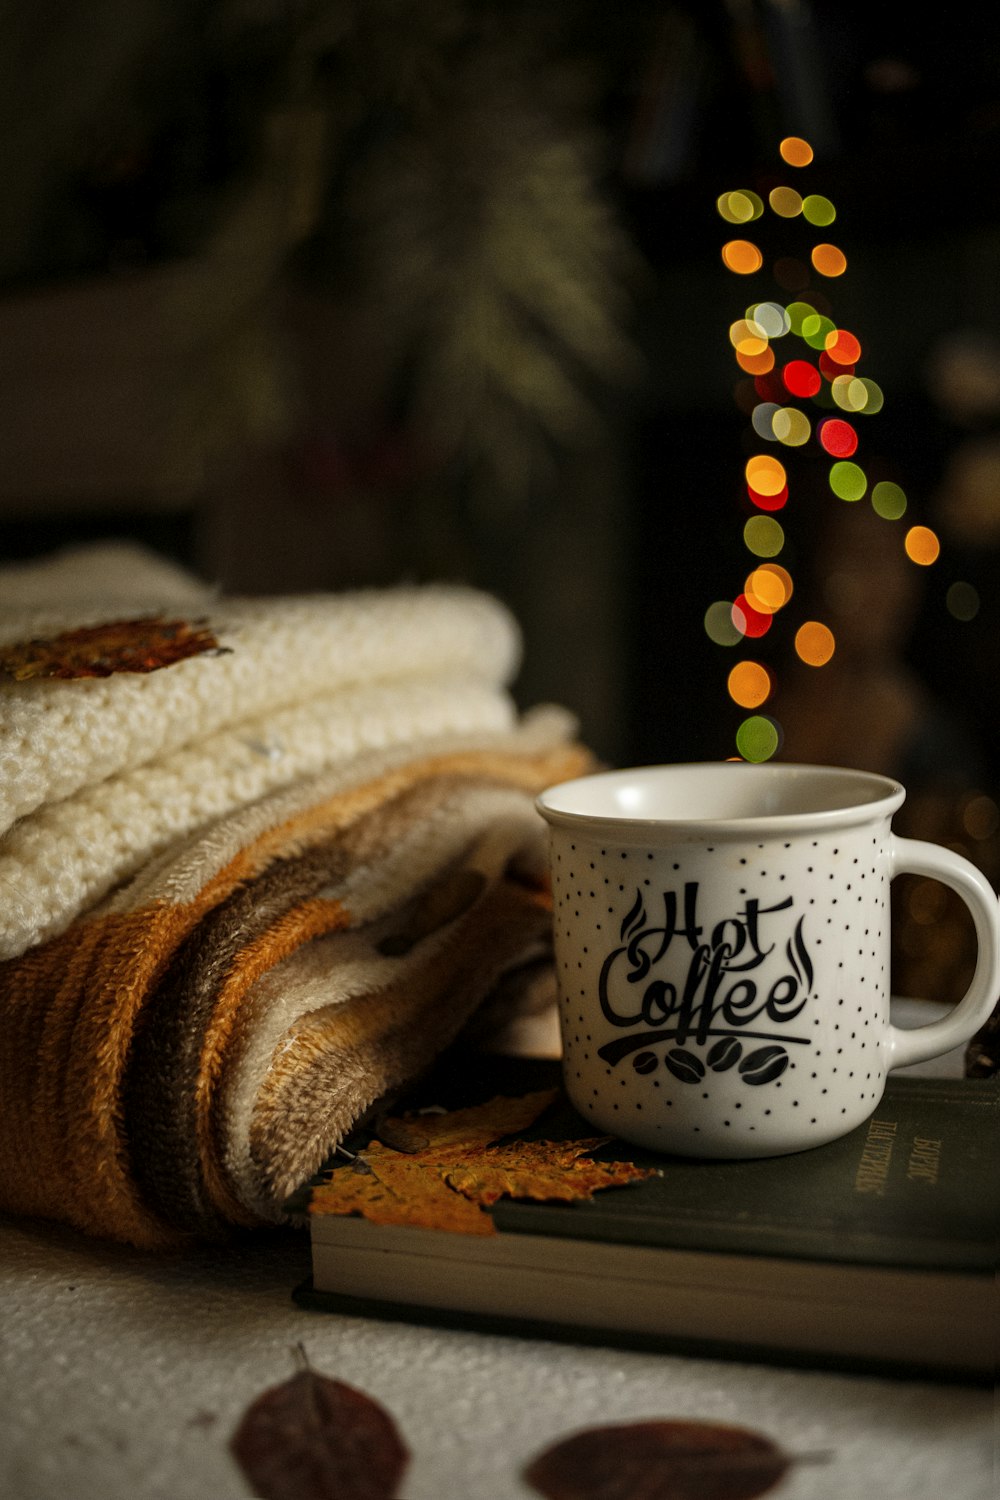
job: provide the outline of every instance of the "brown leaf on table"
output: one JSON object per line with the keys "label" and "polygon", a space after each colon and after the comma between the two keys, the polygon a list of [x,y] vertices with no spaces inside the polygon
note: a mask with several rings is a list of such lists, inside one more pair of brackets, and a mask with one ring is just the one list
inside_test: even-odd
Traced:
{"label": "brown leaf on table", "polygon": [[119,673],[148,673],[203,653],[224,654],[229,648],[221,647],[215,635],[200,623],[154,616],[107,622],[0,647],[0,674],[16,681],[39,679],[67,680],[109,676]]}
{"label": "brown leaf on table", "polygon": [[341,1167],[311,1192],[311,1214],[357,1214],[380,1224],[398,1224],[482,1235],[496,1234],[492,1218],[482,1210],[503,1197],[570,1200],[588,1198],[596,1191],[653,1175],[653,1171],[628,1162],[606,1163],[591,1160],[586,1153],[607,1142],[608,1137],[560,1142],[515,1140],[495,1145],[502,1137],[515,1135],[536,1121],[559,1094],[554,1088],[515,1098],[498,1097],[481,1105],[439,1114],[422,1113],[388,1121],[386,1134],[393,1136],[401,1125],[422,1142],[420,1149],[401,1152],[376,1139],[363,1152],[364,1171]]}
{"label": "brown leaf on table", "polygon": [[549,1500],[752,1500],[780,1482],[793,1461],[768,1438],[751,1430],[719,1424],[688,1421],[653,1420],[630,1424],[608,1425],[582,1430],[544,1450],[523,1472],[527,1483]]}
{"label": "brown leaf on table", "polygon": [[390,1414],[362,1391],[305,1367],[283,1383],[264,1391],[247,1409],[229,1444],[232,1452],[260,1500],[393,1500],[410,1455]]}

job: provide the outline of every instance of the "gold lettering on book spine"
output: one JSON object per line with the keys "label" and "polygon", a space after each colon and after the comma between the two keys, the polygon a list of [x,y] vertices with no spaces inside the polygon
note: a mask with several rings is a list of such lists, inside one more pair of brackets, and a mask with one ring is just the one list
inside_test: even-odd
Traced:
{"label": "gold lettering on book spine", "polygon": [[913,1141],[908,1161],[907,1172],[907,1179],[929,1186],[936,1186],[939,1176],[942,1143],[940,1139],[916,1137]]}
{"label": "gold lettering on book spine", "polygon": [[856,1193],[884,1196],[897,1128],[897,1123],[873,1119],[869,1125],[854,1181],[854,1189]]}

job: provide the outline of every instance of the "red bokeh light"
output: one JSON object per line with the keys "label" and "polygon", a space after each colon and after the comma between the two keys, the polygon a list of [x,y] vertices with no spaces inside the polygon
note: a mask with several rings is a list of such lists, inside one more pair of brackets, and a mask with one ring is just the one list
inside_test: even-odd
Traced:
{"label": "red bokeh light", "polygon": [[732,607],[732,615],[735,626],[745,637],[756,638],[763,636],[771,628],[773,616],[756,610],[749,603],[745,594],[739,594]]}
{"label": "red bokeh light", "polygon": [[821,389],[822,380],[819,372],[812,363],[802,360],[792,360],[783,367],[782,376],[785,386],[792,395],[800,397],[812,397]]}
{"label": "red bokeh light", "polygon": [[858,446],[858,439],[854,428],[847,422],[838,418],[829,418],[822,423],[818,430],[819,441],[826,452],[835,458],[846,458],[854,454]]}
{"label": "red bokeh light", "polygon": [[764,511],[776,511],[781,509],[786,505],[788,498],[788,488],[786,484],[778,493],[771,495],[761,494],[748,484],[747,489],[749,498],[756,507]]}

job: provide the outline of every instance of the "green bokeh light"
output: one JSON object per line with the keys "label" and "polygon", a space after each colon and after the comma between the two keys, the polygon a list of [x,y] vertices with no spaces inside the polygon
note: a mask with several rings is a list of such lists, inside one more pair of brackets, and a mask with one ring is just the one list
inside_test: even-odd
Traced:
{"label": "green bokeh light", "polygon": [[777,752],[780,744],[780,737],[777,726],[771,718],[761,715],[753,715],[745,720],[738,728],[735,739],[738,752],[746,761],[758,763],[768,760]]}
{"label": "green bokeh light", "polygon": [[715,644],[730,647],[739,644],[743,638],[743,634],[734,623],[732,602],[716,601],[706,611],[704,618],[704,626],[706,633]]}
{"label": "green bokeh light", "polygon": [[809,346],[820,351],[824,351],[828,334],[836,329],[836,324],[828,317],[813,312],[802,320],[801,336]]}
{"label": "green bokeh light", "polygon": [[840,499],[851,502],[859,501],[867,491],[867,476],[860,466],[848,460],[840,460],[832,465],[829,474],[830,488]]}
{"label": "green bokeh light", "polygon": [[980,598],[975,586],[963,581],[957,581],[948,588],[946,599],[948,611],[955,619],[966,622],[975,618],[980,609]]}
{"label": "green bokeh light", "polygon": [[833,223],[836,217],[836,211],[832,201],[822,195],[810,194],[803,199],[802,210],[803,217],[811,224],[817,227],[824,227]]}
{"label": "green bokeh light", "polygon": [[907,497],[900,486],[890,481],[879,481],[873,488],[871,498],[872,506],[881,517],[888,520],[898,520],[907,510]]}
{"label": "green bokeh light", "polygon": [[816,309],[810,304],[802,300],[789,303],[786,308],[790,329],[797,336],[802,336],[803,324],[806,318],[817,316]]}
{"label": "green bokeh light", "polygon": [[785,544],[785,535],[782,526],[772,517],[759,515],[750,517],[745,523],[743,533],[745,544],[750,552],[759,557],[772,558],[780,554]]}
{"label": "green bokeh light", "polygon": [[862,409],[866,415],[874,414],[881,410],[884,404],[884,395],[880,386],[873,380],[867,377],[858,377],[867,394],[867,399]]}

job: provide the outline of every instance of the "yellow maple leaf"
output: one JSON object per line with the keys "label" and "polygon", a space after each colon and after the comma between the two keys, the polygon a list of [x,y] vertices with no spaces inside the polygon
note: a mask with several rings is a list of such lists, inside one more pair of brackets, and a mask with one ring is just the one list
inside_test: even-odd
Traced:
{"label": "yellow maple leaf", "polygon": [[559,1095],[554,1088],[514,1098],[500,1096],[477,1106],[438,1114],[412,1114],[386,1122],[385,1134],[407,1137],[417,1149],[401,1151],[377,1139],[362,1152],[359,1169],[343,1166],[313,1190],[309,1206],[312,1214],[358,1214],[376,1223],[406,1225],[482,1235],[497,1234],[491,1215],[482,1210],[502,1197],[568,1200],[590,1198],[595,1191],[651,1176],[653,1171],[628,1162],[605,1163],[592,1160],[585,1154],[607,1142],[609,1136],[565,1141],[509,1141],[494,1145],[501,1137],[512,1136],[530,1126]]}

